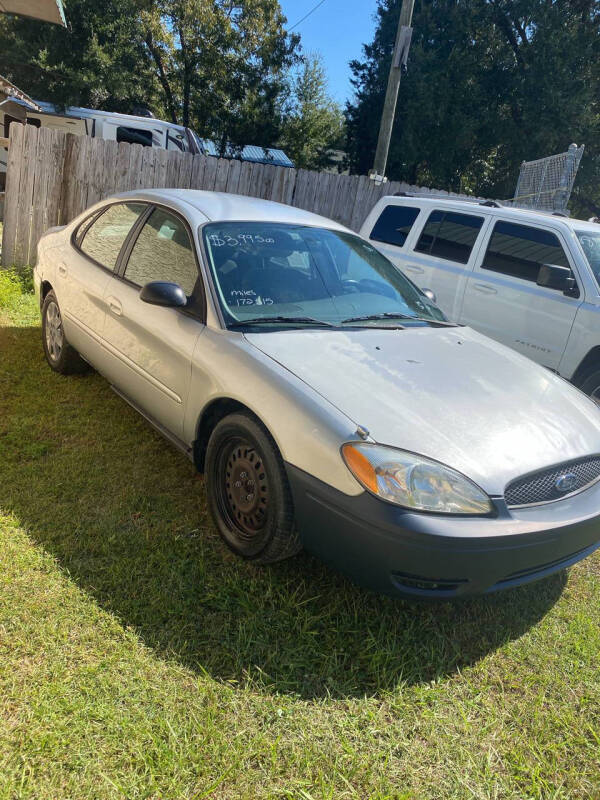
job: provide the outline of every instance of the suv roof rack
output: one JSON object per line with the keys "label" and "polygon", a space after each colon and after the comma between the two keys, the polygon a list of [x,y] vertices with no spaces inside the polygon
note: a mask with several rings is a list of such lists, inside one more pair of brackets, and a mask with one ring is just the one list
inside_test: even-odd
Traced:
{"label": "suv roof rack", "polygon": [[431,193],[413,193],[401,191],[395,193],[391,196],[398,197],[407,197],[428,199],[435,200],[443,200],[476,204],[483,206],[498,208],[503,208],[504,204],[497,200],[489,199],[483,200],[479,200],[476,198],[447,196],[442,194],[438,195]]}

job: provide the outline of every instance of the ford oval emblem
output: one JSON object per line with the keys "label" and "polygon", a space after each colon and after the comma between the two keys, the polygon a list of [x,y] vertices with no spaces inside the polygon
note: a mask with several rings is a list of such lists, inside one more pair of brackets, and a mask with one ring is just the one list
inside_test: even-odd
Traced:
{"label": "ford oval emblem", "polygon": [[556,490],[562,494],[573,491],[577,488],[578,481],[577,476],[571,472],[559,476],[555,483]]}

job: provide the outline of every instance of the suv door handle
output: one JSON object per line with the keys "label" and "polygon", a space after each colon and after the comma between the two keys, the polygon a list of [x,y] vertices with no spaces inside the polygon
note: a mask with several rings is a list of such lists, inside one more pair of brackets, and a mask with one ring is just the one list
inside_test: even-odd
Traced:
{"label": "suv door handle", "polygon": [[493,287],[486,284],[478,283],[474,283],[474,289],[482,293],[487,294],[497,294],[497,289]]}
{"label": "suv door handle", "polygon": [[60,276],[64,277],[68,274],[68,270],[65,264],[61,263],[59,263],[58,268],[58,272]]}
{"label": "suv door handle", "polygon": [[418,266],[412,265],[406,265],[405,268],[407,271],[411,271],[420,274],[424,273],[424,269]]}
{"label": "suv door handle", "polygon": [[111,311],[117,316],[122,315],[122,305],[120,301],[116,298],[110,295],[107,299],[107,303]]}

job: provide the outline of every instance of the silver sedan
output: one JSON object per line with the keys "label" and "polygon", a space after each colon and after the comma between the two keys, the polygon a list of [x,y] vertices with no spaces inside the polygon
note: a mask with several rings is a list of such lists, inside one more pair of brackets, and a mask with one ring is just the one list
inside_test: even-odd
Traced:
{"label": "silver sedan", "polygon": [[568,566],[594,551],[600,540],[600,409],[584,395],[548,370],[471,330],[448,322],[425,291],[415,286],[366,241],[334,222],[291,207],[257,199],[198,191],[165,189],[126,193],[101,202],[64,227],[50,230],[40,241],[34,277],[42,311],[43,343],[49,366],[63,374],[83,371],[91,365],[136,409],[205,473],[209,506],[222,539],[240,556],[265,564],[294,554],[303,546],[367,586],[385,592],[439,598],[487,592],[532,581]]}

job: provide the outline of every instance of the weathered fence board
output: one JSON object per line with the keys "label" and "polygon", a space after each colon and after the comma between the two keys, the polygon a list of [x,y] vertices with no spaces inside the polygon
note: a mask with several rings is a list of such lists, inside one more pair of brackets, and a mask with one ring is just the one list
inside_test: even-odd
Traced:
{"label": "weathered fence board", "polygon": [[278,201],[332,218],[357,231],[379,197],[401,191],[460,197],[449,193],[392,182],[379,186],[366,177],[314,172],[166,150],[119,143],[29,126],[12,125],[10,131],[2,248],[2,264],[18,266],[35,263],[37,241],[47,228],[69,222],[89,206],[115,193],[144,188],[186,188],[223,191]]}

